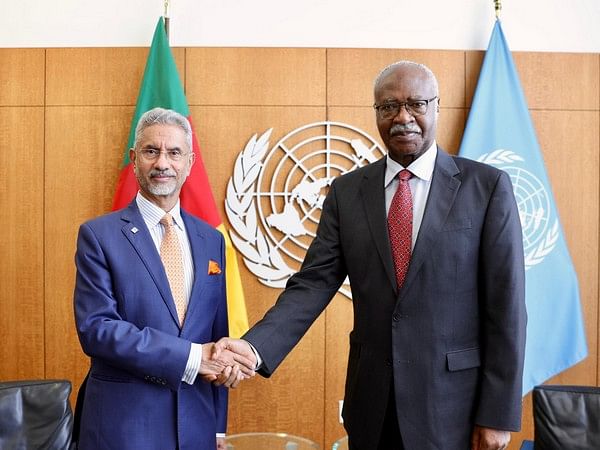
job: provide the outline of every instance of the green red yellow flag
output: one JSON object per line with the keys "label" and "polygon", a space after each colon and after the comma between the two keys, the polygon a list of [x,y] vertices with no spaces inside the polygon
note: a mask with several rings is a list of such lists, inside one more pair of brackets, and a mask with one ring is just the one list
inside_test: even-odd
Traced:
{"label": "green red yellow flag", "polygon": [[135,126],[143,113],[155,107],[161,107],[174,110],[187,117],[192,126],[193,136],[193,151],[195,155],[195,163],[187,180],[182,189],[180,196],[182,208],[220,230],[226,240],[226,272],[229,322],[229,334],[234,337],[240,337],[248,328],[248,321],[240,275],[235,252],[217,209],[205,168],[184,91],[168,41],[162,16],[157,23],[147,61],[125,151],[125,155],[114,198],[112,209],[116,210],[127,206],[135,196],[139,188],[129,158],[129,150],[134,144]]}

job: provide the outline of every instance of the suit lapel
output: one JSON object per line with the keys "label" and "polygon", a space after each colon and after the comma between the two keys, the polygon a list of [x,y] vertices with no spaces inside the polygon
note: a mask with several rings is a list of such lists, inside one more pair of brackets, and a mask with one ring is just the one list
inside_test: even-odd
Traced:
{"label": "suit lapel", "polygon": [[363,207],[366,213],[372,238],[374,242],[392,286],[396,286],[395,274],[388,233],[387,222],[387,217],[385,204],[384,179],[386,165],[384,157],[366,167],[361,187],[361,194],[363,202]]}
{"label": "suit lapel", "polygon": [[458,168],[451,157],[442,150],[438,149],[431,185],[423,218],[402,291],[406,292],[419,270],[425,259],[430,256],[432,247],[438,238],[448,215],[454,203],[461,182],[456,175],[460,173]]}
{"label": "suit lapel", "polygon": [[121,218],[125,223],[121,230],[124,235],[134,248],[150,275],[157,287],[174,321],[179,325],[179,321],[166,274],[160,256],[134,199],[126,209],[122,213]]}
{"label": "suit lapel", "polygon": [[186,212],[182,210],[181,215],[186,228],[187,235],[190,243],[194,269],[194,279],[190,296],[184,324],[188,323],[188,318],[192,317],[195,310],[201,300],[200,291],[207,281],[208,273],[208,253],[206,247],[205,235],[200,231],[196,224]]}

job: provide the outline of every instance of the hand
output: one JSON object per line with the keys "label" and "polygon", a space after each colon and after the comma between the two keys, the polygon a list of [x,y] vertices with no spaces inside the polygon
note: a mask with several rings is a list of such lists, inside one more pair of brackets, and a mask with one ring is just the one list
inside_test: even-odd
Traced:
{"label": "hand", "polygon": [[[221,353],[229,351],[235,354],[234,359],[239,363],[254,371],[256,369],[257,361],[256,356],[249,343],[241,339],[237,339],[225,337],[213,345],[213,358],[220,358]],[[246,364],[249,360],[250,365]]]}
{"label": "hand", "polygon": [[506,431],[483,427],[475,425],[471,440],[471,450],[506,450],[510,441],[510,432]]}
{"label": "hand", "polygon": [[221,437],[218,437],[216,438],[217,450],[225,450],[227,449],[227,445],[225,441],[225,438]]}
{"label": "hand", "polygon": [[[218,375],[222,373],[228,366],[231,369],[237,365],[244,376],[250,377],[254,375],[254,371],[255,359],[249,359],[241,355],[236,354],[226,349],[215,351],[215,343],[206,343],[202,345],[202,358],[199,373],[205,381],[215,381]],[[226,376],[229,378],[230,373]]]}
{"label": "hand", "polygon": [[249,376],[245,375],[241,370],[239,365],[236,365],[232,367],[226,367],[222,373],[216,376],[216,379],[211,382],[216,386],[220,386],[222,385],[229,388],[236,388],[242,380],[249,378]]}

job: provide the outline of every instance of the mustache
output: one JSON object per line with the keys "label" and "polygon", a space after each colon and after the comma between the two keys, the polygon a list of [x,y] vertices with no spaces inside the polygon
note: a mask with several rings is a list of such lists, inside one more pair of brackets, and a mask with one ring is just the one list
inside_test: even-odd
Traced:
{"label": "mustache", "polygon": [[173,171],[169,169],[161,170],[154,169],[150,171],[149,175],[150,179],[158,176],[162,176],[175,177],[176,173]]}
{"label": "mustache", "polygon": [[390,129],[389,134],[392,135],[399,133],[406,132],[410,132],[421,133],[421,129],[420,128],[417,124],[413,123],[409,123],[407,124],[394,124]]}

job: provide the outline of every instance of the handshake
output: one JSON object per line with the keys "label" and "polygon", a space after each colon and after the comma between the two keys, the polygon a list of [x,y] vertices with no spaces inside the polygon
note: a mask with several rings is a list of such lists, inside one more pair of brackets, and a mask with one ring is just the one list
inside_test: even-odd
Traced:
{"label": "handshake", "polygon": [[254,377],[257,366],[257,356],[249,343],[241,339],[236,339],[225,337],[214,343],[208,343],[202,344],[202,359],[200,368],[198,373],[204,381],[212,383],[218,386],[222,385],[231,388],[237,387],[242,380]]}

